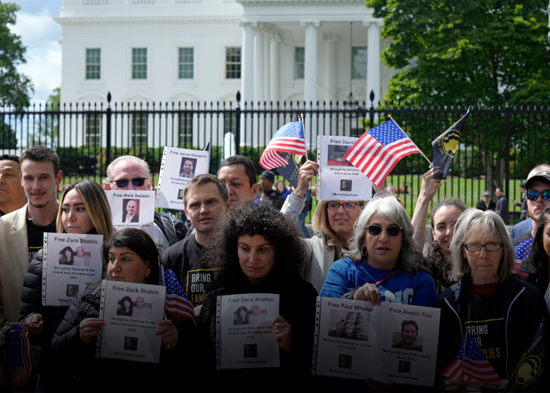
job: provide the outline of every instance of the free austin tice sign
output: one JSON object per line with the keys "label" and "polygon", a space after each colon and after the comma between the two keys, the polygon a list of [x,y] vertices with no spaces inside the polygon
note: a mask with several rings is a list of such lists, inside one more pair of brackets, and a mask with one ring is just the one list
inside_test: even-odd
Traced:
{"label": "free austin tice sign", "polygon": [[194,176],[200,174],[204,174],[209,172],[209,152],[196,150],[168,147],[165,146],[164,149],[159,178],[156,202],[157,207],[167,208],[180,210],[184,210],[183,199],[183,190],[186,183]]}
{"label": "free austin tice sign", "polygon": [[344,156],[351,146],[356,142],[358,138],[339,136],[318,136],[318,163],[320,163],[317,187],[317,198],[320,200],[344,200],[351,201],[370,200],[372,195],[372,181],[365,176],[361,171],[344,158]]}
{"label": "free austin tice sign", "polygon": [[314,344],[314,356],[312,366],[313,374],[356,379],[365,379],[369,377],[382,381],[409,385],[432,386],[435,378],[440,313],[440,309],[385,302],[378,306],[372,306],[370,302],[363,301],[318,297],[317,310],[317,327]]}
{"label": "free austin tice sign", "polygon": [[103,280],[101,302],[99,316],[103,318],[105,323],[99,336],[96,349],[96,357],[102,357],[146,362],[159,363],[161,344],[161,337],[155,334],[160,329],[159,323],[163,318],[165,299],[165,286],[131,283],[123,283],[115,281]]}
{"label": "free austin tice sign", "polygon": [[217,296],[216,337],[217,359],[217,369],[239,369],[246,368],[279,367],[280,363],[279,354],[279,348],[271,322],[279,313],[279,295],[260,293],[256,294],[246,294],[222,296]]}
{"label": "free austin tice sign", "polygon": [[79,290],[88,283],[94,283],[101,280],[102,272],[102,251],[103,235],[93,235],[58,233],[44,233],[42,296],[42,306],[70,306]]}

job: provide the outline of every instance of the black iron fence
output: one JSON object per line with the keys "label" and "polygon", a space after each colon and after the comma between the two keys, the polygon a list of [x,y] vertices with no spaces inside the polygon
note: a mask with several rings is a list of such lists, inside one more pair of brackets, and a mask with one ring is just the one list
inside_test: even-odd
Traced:
{"label": "black iron fence", "polygon": [[[466,105],[426,105],[406,106],[385,104],[376,106],[371,102],[319,102],[314,105],[301,102],[253,103],[242,103],[237,92],[235,102],[199,103],[139,103],[135,102],[113,103],[109,94],[105,103],[85,103],[37,106],[20,109],[1,107],[0,136],[0,151],[18,154],[27,147],[39,144],[50,146],[58,151],[67,182],[85,177],[104,178],[107,164],[118,156],[128,154],[144,158],[150,165],[156,183],[164,146],[175,146],[202,150],[210,140],[212,144],[211,172],[215,173],[226,155],[240,154],[248,156],[257,164],[265,146],[277,129],[287,122],[294,121],[303,116],[306,140],[310,159],[316,159],[317,137],[321,135],[360,136],[371,127],[392,117],[430,159],[431,142],[466,112]],[[497,186],[503,187],[513,209],[512,201],[521,199],[519,185],[534,165],[549,161],[550,121],[550,107],[540,105],[515,105],[506,102],[492,105],[476,104],[471,111],[448,177],[435,200],[448,196],[460,197],[470,206],[474,206],[486,189],[492,193]],[[428,170],[429,164],[423,156],[417,154],[401,160],[387,180],[396,185],[407,208],[411,214],[420,188],[422,174]]]}

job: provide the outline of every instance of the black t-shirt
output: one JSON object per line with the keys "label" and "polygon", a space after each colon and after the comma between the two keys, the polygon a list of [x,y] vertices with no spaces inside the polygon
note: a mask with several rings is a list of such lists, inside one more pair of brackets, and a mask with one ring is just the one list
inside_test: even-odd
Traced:
{"label": "black t-shirt", "polygon": [[49,224],[45,226],[40,226],[35,224],[31,219],[27,218],[27,233],[29,252],[29,264],[33,260],[35,255],[39,250],[43,248],[44,233],[51,232],[56,232],[56,220]]}
{"label": "black t-shirt", "polygon": [[166,269],[172,269],[182,286],[194,307],[201,304],[204,289],[209,282],[213,281],[215,273],[218,269],[211,269],[201,263],[203,248],[196,240],[195,236],[191,235],[169,247],[162,255],[162,262]]}

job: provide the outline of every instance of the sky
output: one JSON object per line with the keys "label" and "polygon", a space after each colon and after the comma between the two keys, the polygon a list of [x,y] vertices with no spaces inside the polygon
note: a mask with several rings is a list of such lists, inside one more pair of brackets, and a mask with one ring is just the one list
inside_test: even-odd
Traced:
{"label": "sky", "polygon": [[35,91],[31,97],[32,103],[43,104],[54,89],[61,86],[61,46],[59,42],[61,38],[61,26],[52,19],[58,17],[63,0],[1,0],[5,2],[14,2],[20,6],[17,16],[16,24],[11,26],[12,31],[21,37],[23,43],[27,49],[25,57],[28,62],[18,66],[19,71],[32,79]]}

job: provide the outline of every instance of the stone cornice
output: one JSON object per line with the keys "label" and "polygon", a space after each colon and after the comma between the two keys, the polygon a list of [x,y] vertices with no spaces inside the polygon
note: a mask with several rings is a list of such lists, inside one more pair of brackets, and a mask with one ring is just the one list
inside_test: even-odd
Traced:
{"label": "stone cornice", "polygon": [[173,16],[161,17],[76,17],[70,17],[54,18],[54,21],[63,26],[72,25],[84,25],[113,24],[156,24],[160,23],[183,24],[193,24],[214,23],[238,23],[242,21],[242,17],[212,16],[214,15],[207,16],[177,17]]}
{"label": "stone cornice", "polygon": [[342,3],[355,4],[365,4],[365,0],[236,0],[236,2],[244,6],[249,5],[265,5],[288,4],[306,5],[309,4],[330,4],[341,5]]}

